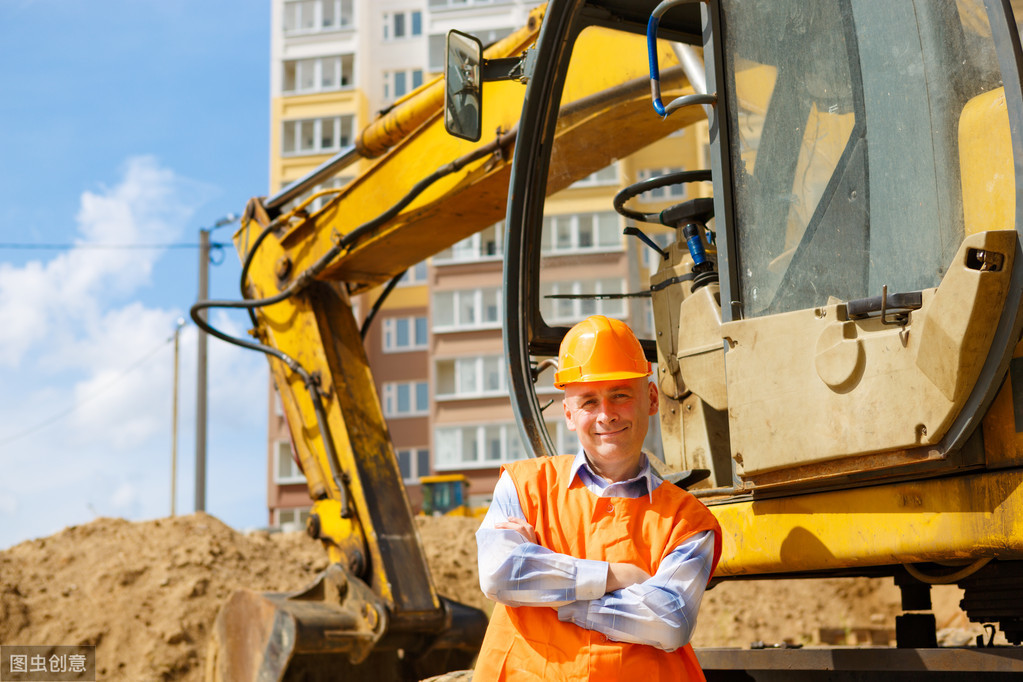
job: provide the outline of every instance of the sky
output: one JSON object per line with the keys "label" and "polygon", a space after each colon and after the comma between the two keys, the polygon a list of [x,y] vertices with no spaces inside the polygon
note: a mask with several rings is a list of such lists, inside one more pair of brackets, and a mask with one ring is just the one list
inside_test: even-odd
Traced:
{"label": "sky", "polygon": [[[268,179],[269,61],[269,3],[239,0],[0,0],[0,217],[0,549],[104,516],[141,520],[170,515],[176,321],[186,320],[178,335],[177,513],[194,511],[197,330],[187,314],[198,293],[198,234],[229,213],[240,214],[250,197],[266,194]],[[240,530],[266,525],[267,362],[265,356],[209,339],[206,511]],[[211,240],[227,246],[215,250],[209,269],[211,298],[239,298],[239,261],[230,240],[234,225],[212,231]],[[245,313],[210,311],[213,325],[244,336],[248,323]],[[19,249],[19,245],[66,245],[58,249]],[[161,245],[156,248],[109,248],[127,245]]]}

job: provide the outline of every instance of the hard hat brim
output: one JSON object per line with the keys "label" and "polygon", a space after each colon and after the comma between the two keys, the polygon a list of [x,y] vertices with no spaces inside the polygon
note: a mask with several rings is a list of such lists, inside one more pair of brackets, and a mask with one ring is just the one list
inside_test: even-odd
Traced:
{"label": "hard hat brim", "polygon": [[[648,370],[646,372],[624,371],[620,371],[600,373],[584,374],[578,371],[580,368],[570,368],[566,370],[557,372],[555,378],[554,387],[562,391],[568,384],[585,383],[640,378],[651,376],[652,371]],[[577,371],[572,373],[573,369]],[[570,376],[573,374],[577,376]]]}

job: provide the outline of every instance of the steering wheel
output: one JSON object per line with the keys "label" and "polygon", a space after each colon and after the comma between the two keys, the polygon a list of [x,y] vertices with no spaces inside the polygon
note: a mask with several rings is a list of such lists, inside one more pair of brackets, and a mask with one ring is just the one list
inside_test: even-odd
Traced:
{"label": "steering wheel", "polygon": [[707,181],[711,181],[711,170],[696,170],[694,171],[680,171],[651,178],[635,183],[621,190],[615,197],[613,201],[614,208],[620,215],[637,221],[665,225],[671,227],[676,227],[662,220],[662,211],[654,213],[645,213],[626,208],[624,203],[642,193],[654,189],[679,184]]}

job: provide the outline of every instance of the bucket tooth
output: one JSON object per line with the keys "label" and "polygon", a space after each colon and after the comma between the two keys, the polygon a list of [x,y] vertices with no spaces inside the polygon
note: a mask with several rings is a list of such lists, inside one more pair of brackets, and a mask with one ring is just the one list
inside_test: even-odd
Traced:
{"label": "bucket tooth", "polygon": [[341,653],[353,667],[364,661],[387,630],[387,609],[365,583],[350,574],[339,564],[331,564],[309,587],[294,593],[258,593],[248,590],[239,590],[232,595],[219,612],[212,632],[206,672],[206,682],[280,682],[299,657]]}

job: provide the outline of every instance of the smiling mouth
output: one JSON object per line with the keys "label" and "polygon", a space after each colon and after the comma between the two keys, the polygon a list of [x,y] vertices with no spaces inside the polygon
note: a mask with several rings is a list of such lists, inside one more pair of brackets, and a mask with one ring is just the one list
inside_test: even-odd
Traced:
{"label": "smiling mouth", "polygon": [[622,433],[626,430],[626,426],[618,430],[606,432],[600,432],[596,434],[599,437],[604,437],[617,435]]}

